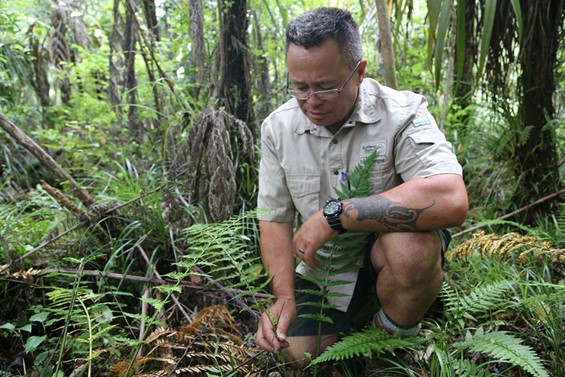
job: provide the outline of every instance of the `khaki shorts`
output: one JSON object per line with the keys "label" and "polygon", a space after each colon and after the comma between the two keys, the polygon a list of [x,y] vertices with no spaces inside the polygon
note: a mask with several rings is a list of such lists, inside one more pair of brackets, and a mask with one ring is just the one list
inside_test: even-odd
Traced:
{"label": "khaki shorts", "polygon": [[[346,312],[335,309],[324,309],[311,305],[311,302],[320,302],[320,296],[309,292],[321,290],[317,285],[304,279],[296,273],[296,288],[297,318],[289,329],[288,336],[311,336],[343,333],[352,330],[359,330],[369,322],[380,306],[376,298],[375,289],[377,274],[370,262],[370,251],[374,243],[378,239],[378,234],[373,234],[367,243],[364,266],[359,271],[359,275],[351,301]],[[443,265],[445,261],[445,253],[451,240],[451,234],[448,230],[440,229],[439,233],[442,245],[441,256]],[[312,317],[321,315],[332,320],[328,321],[322,321]]]}

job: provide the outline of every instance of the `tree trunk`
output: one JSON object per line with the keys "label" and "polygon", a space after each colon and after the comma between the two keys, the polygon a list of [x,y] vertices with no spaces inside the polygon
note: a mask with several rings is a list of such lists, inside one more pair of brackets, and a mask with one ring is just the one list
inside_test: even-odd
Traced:
{"label": "tree trunk", "polygon": [[148,30],[150,39],[152,43],[152,47],[154,47],[154,42],[160,40],[160,37],[156,12],[155,0],[143,0],[143,7],[147,29]]}
{"label": "tree trunk", "polygon": [[248,124],[252,130],[253,135],[255,127],[252,126],[254,118],[251,100],[246,38],[248,22],[247,15],[247,0],[233,1],[218,0],[220,17],[221,37],[220,45],[221,65],[221,70],[220,91],[224,104],[230,113]]}
{"label": "tree trunk", "polygon": [[31,65],[33,69],[34,76],[34,80],[32,80],[32,84],[37,95],[41,106],[44,109],[50,106],[50,98],[49,96],[50,86],[48,78],[48,63],[45,58],[45,51],[39,42],[36,34],[30,31],[28,34],[31,54],[33,58]]}
{"label": "tree trunk", "polygon": [[129,6],[126,6],[126,12],[125,29],[123,45],[123,49],[125,57],[125,92],[128,93],[128,122],[130,135],[140,142],[141,142],[141,132],[137,114],[137,108],[136,104],[137,100],[137,93],[136,89],[137,85],[135,68],[135,64],[137,35],[136,24],[134,19],[135,15],[134,9]]}
{"label": "tree trunk", "polygon": [[[253,208],[255,201],[255,190],[250,187],[255,187],[257,179],[257,172],[254,168],[256,162],[254,149],[246,147],[247,139],[256,140],[256,131],[250,86],[248,49],[246,39],[248,24],[246,0],[234,1],[218,0],[220,16],[220,80],[219,87],[220,99],[229,114],[245,123],[241,124],[233,120],[229,129],[232,151],[237,168],[236,177],[244,177],[237,182],[237,196],[245,201],[244,207]],[[244,128],[249,131],[250,135],[242,137],[242,132]]]}
{"label": "tree trunk", "polygon": [[[463,19],[465,24],[463,29],[456,31],[465,33],[464,51],[460,52],[456,50],[456,56],[462,53],[463,65],[461,73],[457,72],[457,66],[455,71],[456,79],[455,96],[459,105],[464,109],[472,103],[473,88],[474,74],[473,69],[475,62],[475,58],[477,49],[474,34],[476,11],[476,7],[475,0],[467,0],[457,6],[461,8],[462,14],[457,14],[457,19]],[[460,11],[458,7],[458,12]]]}
{"label": "tree trunk", "polygon": [[[256,72],[256,77],[258,77],[257,84],[257,89],[260,94],[261,101],[255,105],[257,105],[257,119],[265,119],[272,110],[272,105],[270,100],[272,96],[271,84],[269,74],[269,66],[266,54],[262,53],[256,56],[256,62],[254,68],[254,72]],[[255,38],[258,51],[264,52],[263,38],[262,35],[262,29],[258,17],[257,12],[253,12]]]}
{"label": "tree trunk", "polygon": [[190,32],[192,44],[192,48],[191,55],[189,60],[190,66],[189,68],[193,68],[195,72],[195,85],[191,92],[192,97],[197,101],[204,82],[205,74],[205,64],[204,33],[204,19],[201,0],[189,0],[190,18]]}
{"label": "tree trunk", "polygon": [[[557,53],[559,46],[559,28],[563,28],[563,0],[542,0],[533,6],[531,1],[521,0],[524,17],[524,39],[521,50],[520,63],[522,71],[520,82],[523,95],[520,101],[519,116],[522,129],[521,135],[528,135],[523,142],[518,141],[516,145],[516,172],[520,180],[515,196],[517,208],[535,199],[548,195],[564,187],[560,179],[557,157],[556,137],[555,110],[552,102],[555,91],[555,68],[557,64]],[[542,215],[552,210],[550,201],[526,213],[524,223],[533,223],[536,214]]]}
{"label": "tree trunk", "polygon": [[108,94],[110,101],[114,108],[119,120],[121,120],[122,116],[121,95],[120,87],[123,85],[122,76],[120,73],[123,67],[123,60],[120,55],[122,39],[120,31],[123,26],[123,18],[120,12],[120,0],[114,0],[113,7],[113,17],[112,32],[109,39],[110,54],[108,58],[109,68],[109,77]]}
{"label": "tree trunk", "polygon": [[50,42],[50,53],[52,62],[58,70],[56,82],[61,94],[61,99],[64,104],[70,105],[71,91],[70,82],[68,76],[68,65],[71,61],[71,52],[66,37],[67,23],[63,6],[57,4],[52,8],[51,21],[53,29]]}
{"label": "tree trunk", "polygon": [[376,0],[377,13],[379,33],[379,38],[380,46],[379,50],[381,54],[383,62],[384,84],[392,88],[396,88],[397,86],[395,75],[394,53],[388,7],[388,0]]}

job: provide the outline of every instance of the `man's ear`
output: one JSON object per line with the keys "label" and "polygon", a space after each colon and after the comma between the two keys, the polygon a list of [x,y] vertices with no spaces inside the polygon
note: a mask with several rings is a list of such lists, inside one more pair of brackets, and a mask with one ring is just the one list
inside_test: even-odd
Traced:
{"label": "man's ear", "polygon": [[367,60],[362,60],[357,71],[358,76],[357,84],[361,84],[361,83],[365,77],[366,74]]}

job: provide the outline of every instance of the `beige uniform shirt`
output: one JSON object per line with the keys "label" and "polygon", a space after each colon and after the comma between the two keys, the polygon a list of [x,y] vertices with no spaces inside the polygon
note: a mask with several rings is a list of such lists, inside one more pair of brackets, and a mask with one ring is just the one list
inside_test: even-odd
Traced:
{"label": "beige uniform shirt", "polygon": [[[278,222],[293,222],[297,216],[299,225],[320,209],[326,201],[337,196],[334,188],[339,188],[341,183],[347,184],[347,174],[374,151],[377,151],[377,160],[371,174],[373,194],[382,193],[408,180],[447,173],[462,175],[462,169],[448,142],[427,109],[427,100],[420,95],[406,91],[400,92],[379,84],[373,79],[365,78],[361,84],[355,108],[350,118],[336,134],[311,123],[299,108],[296,99],[289,100],[266,118],[261,127],[261,158],[259,178],[258,215],[259,220]],[[338,280],[350,282],[328,288],[343,295],[330,298],[330,302],[342,310],[346,311],[355,286],[357,269],[331,277]],[[297,274],[316,274],[303,262],[297,266]],[[360,256],[356,264],[361,264],[362,250],[358,250]]]}

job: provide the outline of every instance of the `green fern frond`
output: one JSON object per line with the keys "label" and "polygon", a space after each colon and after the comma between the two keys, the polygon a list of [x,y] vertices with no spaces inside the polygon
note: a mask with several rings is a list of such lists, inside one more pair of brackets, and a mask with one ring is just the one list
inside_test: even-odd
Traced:
{"label": "green fern frond", "polygon": [[508,299],[506,293],[512,289],[512,283],[507,280],[498,281],[477,287],[472,291],[466,295],[459,297],[451,287],[446,283],[444,283],[440,292],[440,296],[444,299],[447,311],[453,316],[457,318],[464,317],[474,319],[479,316],[489,314],[497,308],[508,307]]}
{"label": "green fern frond", "polygon": [[393,337],[381,329],[371,327],[363,331],[354,333],[343,338],[339,341],[326,349],[326,351],[311,362],[312,365],[318,364],[329,361],[338,361],[361,356],[369,358],[373,355],[377,355],[386,352],[393,352],[397,349],[401,349],[412,348],[424,342],[423,338],[417,337],[407,337],[403,338],[397,337]]}
{"label": "green fern frond", "polygon": [[264,270],[253,239],[249,235],[254,232],[256,211],[249,211],[221,222],[208,224],[195,224],[187,228],[183,232],[190,246],[188,252],[177,265],[185,269],[185,274],[174,273],[167,276],[181,280],[185,278],[190,274],[195,274],[194,267],[206,269],[206,273],[215,281],[236,290],[240,290],[239,296],[253,296],[257,293],[263,292],[268,282],[265,278]]}
{"label": "green fern frond", "polygon": [[[319,265],[318,269],[309,274],[305,274],[302,278],[317,285],[321,290],[314,295],[321,297],[321,302],[310,302],[302,304],[319,309],[317,313],[309,314],[308,317],[321,322],[332,322],[324,313],[324,309],[336,307],[329,303],[328,299],[337,297],[342,294],[333,292],[329,288],[335,286],[355,283],[351,281],[347,281],[337,278],[338,274],[359,270],[359,260],[362,254],[363,248],[367,240],[367,233],[359,232],[349,232],[340,234],[322,246],[316,255]],[[372,192],[372,186],[370,180],[370,172],[376,160],[376,153],[373,153],[356,166],[348,175],[349,186],[342,181],[340,188],[335,188],[338,195],[343,198],[362,197],[369,196]],[[300,288],[299,291],[309,293]]]}
{"label": "green fern frond", "polygon": [[488,332],[484,332],[481,327],[474,335],[468,334],[464,342],[457,342],[452,345],[461,350],[470,350],[488,355],[496,360],[505,361],[521,368],[532,375],[538,377],[549,377],[548,373],[544,367],[539,357],[530,346],[524,345],[521,339],[506,331]]}
{"label": "green fern frond", "polygon": [[363,161],[356,166],[347,176],[349,185],[341,182],[340,188],[336,188],[336,191],[340,197],[345,198],[362,197],[366,197],[372,194],[372,190],[373,188],[370,179],[370,174],[377,158],[376,152],[373,152]]}
{"label": "green fern frond", "polygon": [[528,296],[521,298],[518,304],[523,308],[533,313],[536,318],[547,325],[552,322],[553,318],[556,316],[561,319],[562,315],[562,306],[565,301],[565,285],[548,283],[531,283],[527,286],[530,288]]}
{"label": "green fern frond", "polygon": [[299,304],[297,305],[305,306],[309,306],[317,308],[324,310],[330,309],[334,308],[334,306],[326,302],[320,301],[308,301]]}
{"label": "green fern frond", "polygon": [[506,297],[505,292],[509,291],[512,287],[510,282],[506,280],[495,282],[477,287],[467,295],[461,297],[461,304],[465,311],[470,313],[481,314],[487,313],[498,305],[507,305],[508,301]]}
{"label": "green fern frond", "polygon": [[[316,321],[319,323],[327,323],[332,324],[333,322],[332,318],[328,316],[323,314],[323,312],[319,312],[321,313],[304,313],[299,315],[300,318],[311,319]],[[329,309],[334,308],[334,306],[330,306]]]}
{"label": "green fern frond", "polygon": [[487,370],[478,365],[472,363],[466,359],[453,359],[450,363],[457,376],[468,377],[472,376],[473,377],[488,377],[495,376]]}

